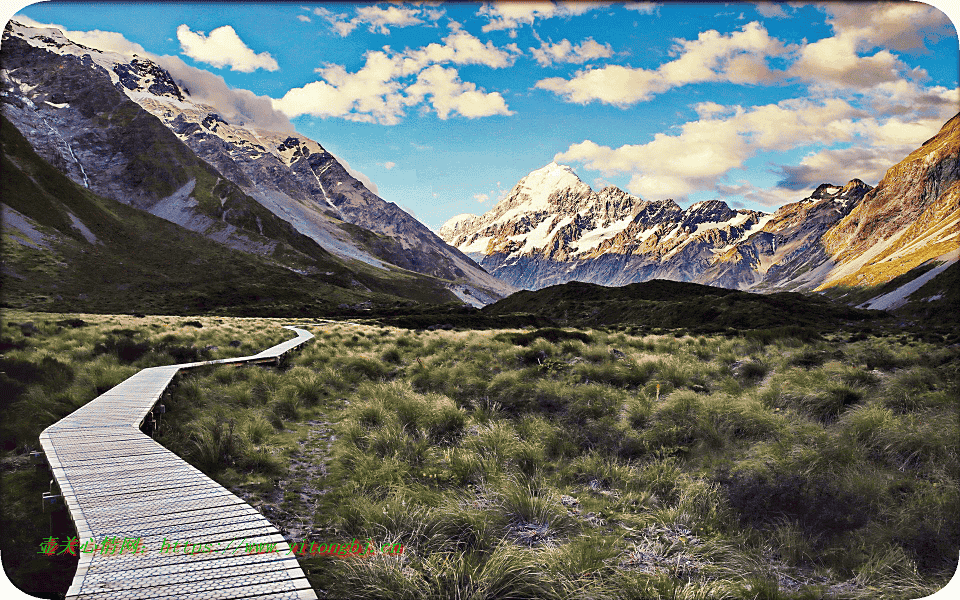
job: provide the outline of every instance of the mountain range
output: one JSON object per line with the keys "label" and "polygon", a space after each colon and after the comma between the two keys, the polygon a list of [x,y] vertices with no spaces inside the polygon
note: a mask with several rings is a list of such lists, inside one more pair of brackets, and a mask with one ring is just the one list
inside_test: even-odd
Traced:
{"label": "mountain range", "polygon": [[[441,237],[473,258],[499,278],[524,289],[534,290],[572,281],[618,286],[655,279],[682,281],[752,291],[875,289],[915,269],[922,269],[924,283],[957,261],[960,218],[960,163],[960,117],[954,117],[934,137],[888,171],[875,189],[856,178],[843,185],[823,183],[802,200],[784,205],[771,214],[734,208],[719,200],[698,202],[683,210],[673,199],[647,201],[611,186],[595,192],[567,166],[551,163],[527,175],[499,202],[483,216],[465,214],[452,218],[439,229]],[[881,307],[892,308],[905,299],[902,294]],[[868,301],[864,305],[882,308]]]}
{"label": "mountain range", "polygon": [[[74,43],[56,29],[30,28],[11,20],[4,32],[2,50],[2,97],[4,118],[23,136],[36,154],[78,185],[98,196],[144,211],[270,266],[357,292],[421,301],[461,301],[482,306],[515,290],[494,278],[399,207],[378,197],[318,143],[293,133],[257,129],[237,117],[221,115],[215,106],[192,99],[190,91],[162,67],[145,56],[131,58]],[[5,226],[14,241],[32,238],[28,229],[43,230],[43,216],[27,214],[15,207],[18,191],[5,196]],[[69,228],[45,232],[50,239],[68,237],[91,226],[71,210],[60,210],[69,216]],[[25,277],[9,260],[4,267],[14,279]],[[37,211],[20,201],[20,208]],[[81,237],[80,244],[97,242]]]}
{"label": "mountain range", "polygon": [[805,197],[770,212],[732,208],[721,200],[700,201],[684,209],[672,199],[646,200],[612,186],[594,192],[570,167],[553,162],[527,175],[486,214],[454,216],[436,233],[371,190],[362,177],[318,143],[286,128],[251,124],[242,112],[190,92],[189,83],[148,57],[107,52],[73,42],[56,29],[32,28],[10,21],[0,48],[0,103],[3,109],[4,304],[62,310],[138,307],[153,310],[191,311],[220,306],[298,307],[298,311],[419,302],[487,305],[520,289],[535,290],[572,281],[618,287],[659,278],[757,292],[818,291],[865,308],[896,309],[911,297],[935,307],[946,298],[939,282],[954,280],[960,241],[960,115],[947,122],[939,133],[891,169],[874,188],[855,178],[842,185],[823,183]]}

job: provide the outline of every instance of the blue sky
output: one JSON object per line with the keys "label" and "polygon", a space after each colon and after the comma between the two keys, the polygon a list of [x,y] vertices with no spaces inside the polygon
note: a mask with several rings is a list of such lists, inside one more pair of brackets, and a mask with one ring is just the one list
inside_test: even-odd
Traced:
{"label": "blue sky", "polygon": [[301,133],[313,139],[374,181],[379,194],[435,229],[455,214],[485,212],[524,175],[554,160],[569,165],[595,189],[611,183],[649,200],[674,198],[682,205],[718,197],[734,206],[769,211],[786,202],[799,200],[821,182],[843,183],[856,176],[874,186],[888,168],[930,137],[958,110],[958,44],[955,27],[940,10],[920,3],[669,3],[367,4],[89,3],[48,2],[25,7],[18,14],[39,23],[57,25],[94,47],[180,58],[180,74],[186,78],[194,67],[220,76],[229,88],[250,90]]}

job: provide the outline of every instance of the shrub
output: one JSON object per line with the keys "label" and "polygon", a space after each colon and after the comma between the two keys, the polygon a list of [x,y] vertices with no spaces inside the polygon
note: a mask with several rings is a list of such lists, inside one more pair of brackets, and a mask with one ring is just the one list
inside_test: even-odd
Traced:
{"label": "shrub", "polygon": [[360,356],[353,355],[351,356],[335,357],[331,362],[331,366],[335,369],[341,372],[343,376],[346,380],[356,384],[363,380],[377,381],[387,378],[390,372],[387,366],[377,360]]}
{"label": "shrub", "polygon": [[815,537],[821,535],[832,536],[859,528],[869,520],[869,511],[863,500],[840,488],[835,480],[824,476],[805,476],[794,473],[755,474],[747,472],[720,476],[718,482],[726,493],[731,507],[736,511],[741,522],[757,526],[774,525],[785,518],[797,522],[808,536]]}
{"label": "shrub", "polygon": [[542,338],[552,343],[556,343],[565,340],[577,340],[587,344],[591,343],[592,339],[590,335],[581,331],[571,331],[555,328],[543,328],[531,332],[515,333],[504,333],[494,336],[495,340],[508,342],[514,345],[527,346],[537,339]]}
{"label": "shrub", "polygon": [[859,403],[863,398],[863,393],[858,389],[833,381],[823,371],[804,371],[792,370],[775,377],[769,388],[760,395],[765,407],[782,409],[787,408],[825,423],[832,422],[850,406]]}

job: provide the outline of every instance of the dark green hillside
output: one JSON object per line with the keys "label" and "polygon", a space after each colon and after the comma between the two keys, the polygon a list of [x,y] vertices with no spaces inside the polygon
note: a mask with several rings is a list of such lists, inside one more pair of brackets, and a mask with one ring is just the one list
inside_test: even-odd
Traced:
{"label": "dark green hillside", "polygon": [[[282,242],[277,252],[296,255],[305,267],[319,274],[305,276],[277,264],[274,257],[260,257],[230,249],[179,226],[132,207],[96,195],[73,182],[33,152],[29,144],[5,118],[0,133],[3,151],[0,196],[5,204],[33,221],[44,237],[40,244],[28,243],[4,222],[3,255],[3,306],[55,311],[249,314],[268,315],[323,314],[337,311],[338,304],[364,302],[392,305],[399,297],[422,302],[440,302],[452,299],[437,280],[401,272],[386,273],[358,264],[346,265],[318,246],[307,255]],[[93,244],[74,225],[70,213],[97,238]]]}
{"label": "dark green hillside", "polygon": [[880,312],[859,310],[835,303],[821,297],[794,293],[756,294],[690,283],[661,280],[655,280],[614,288],[579,282],[572,282],[534,291],[521,291],[483,309],[489,315],[532,313],[549,319],[560,325],[577,326],[599,326],[619,324],[664,328],[686,328],[698,331],[721,331],[727,329],[765,329],[791,326],[827,328],[851,321],[868,321],[884,315]]}

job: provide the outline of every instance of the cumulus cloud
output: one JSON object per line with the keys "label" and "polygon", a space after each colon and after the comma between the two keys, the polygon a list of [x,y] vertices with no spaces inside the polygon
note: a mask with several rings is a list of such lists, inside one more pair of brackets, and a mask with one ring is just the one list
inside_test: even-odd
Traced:
{"label": "cumulus cloud", "polygon": [[489,195],[485,193],[478,193],[473,195],[473,198],[479,203],[483,203],[489,200]]}
{"label": "cumulus cloud", "polygon": [[[813,99],[795,99],[750,108],[726,107],[709,102],[695,106],[701,119],[685,123],[677,135],[658,134],[649,143],[612,148],[586,140],[555,156],[554,160],[578,162],[606,174],[631,174],[628,190],[647,198],[682,197],[695,191],[714,190],[726,195],[742,195],[749,201],[770,207],[796,200],[795,191],[814,188],[822,182],[844,183],[855,177],[868,181],[878,181],[887,169],[937,132],[945,121],[954,115],[960,98],[960,89],[926,88],[904,84],[887,90],[915,108],[906,112],[872,113],[840,98]],[[782,152],[814,145],[826,146],[809,153],[796,165],[770,165],[782,178],[774,189],[761,190],[748,183],[733,185],[727,181],[728,174],[762,152]],[[923,106],[922,97],[935,97],[939,102]]]}
{"label": "cumulus cloud", "polygon": [[389,47],[366,53],[364,66],[352,74],[341,65],[329,64],[316,70],[323,79],[290,90],[274,103],[276,107],[291,117],[304,114],[391,125],[399,123],[407,108],[424,102],[427,97],[440,118],[445,119],[454,113],[471,118],[501,114],[512,115],[499,92],[484,93],[471,83],[461,81],[456,70],[441,68],[437,65],[449,63],[459,65],[474,64],[500,68],[512,65],[520,51],[514,44],[499,49],[490,42],[484,43],[474,36],[462,30],[454,30],[440,43],[433,43],[421,48],[392,53]]}
{"label": "cumulus cloud", "polygon": [[396,163],[392,161],[388,161],[384,163],[383,162],[383,167],[388,170],[393,169],[396,165]]}
{"label": "cumulus cloud", "polygon": [[[417,8],[392,6],[384,8],[374,5],[356,7],[356,15],[351,19],[346,15],[334,13],[323,7],[314,8],[314,13],[328,21],[334,30],[342,37],[346,37],[359,26],[366,24],[370,32],[390,35],[390,27],[407,27],[423,23],[421,9]],[[430,11],[430,15],[435,15],[436,11]]]}
{"label": "cumulus cloud", "polygon": [[453,112],[469,118],[475,118],[496,115],[512,115],[501,95],[497,92],[486,93],[476,88],[475,84],[461,81],[456,69],[433,65],[420,73],[416,82],[406,88],[408,102],[418,103],[430,95],[430,102],[440,119],[446,120]]}
{"label": "cumulus cloud", "polygon": [[449,62],[456,64],[476,64],[488,66],[494,68],[501,68],[513,65],[517,55],[522,53],[515,44],[508,45],[505,49],[498,48],[491,42],[482,43],[478,38],[465,31],[456,30],[442,40],[443,44],[433,43],[419,49],[405,52],[401,55],[404,62],[404,70],[406,74],[418,71],[428,65]]}
{"label": "cumulus cloud", "polygon": [[724,35],[715,30],[701,32],[696,40],[677,40],[671,52],[676,58],[654,70],[613,65],[595,69],[578,71],[572,79],[549,78],[536,82],[535,87],[553,92],[564,97],[567,101],[584,104],[594,101],[621,106],[626,106],[651,99],[656,95],[675,87],[696,83],[716,81],[728,81],[738,83],[757,83],[773,81],[780,76],[766,66],[766,57],[783,55],[787,50],[782,43],[769,35],[765,28],[757,22],[751,22],[738,31]]}
{"label": "cumulus cloud", "polygon": [[[922,69],[912,70],[890,50],[907,51],[923,51],[926,40],[954,35],[949,19],[937,9],[917,2],[864,3],[829,3],[823,6],[830,16],[827,22],[831,25],[834,35],[805,45],[799,50],[797,59],[788,71],[787,75],[828,88],[845,88],[862,90],[906,79],[923,80],[927,73]],[[872,52],[877,46],[883,49]]]}
{"label": "cumulus cloud", "polygon": [[[719,115],[685,123],[677,135],[658,134],[649,143],[612,148],[586,140],[555,156],[554,160],[580,162],[607,175],[627,173],[631,175],[629,191],[650,198],[683,197],[694,191],[714,189],[730,171],[743,167],[746,161],[764,151],[785,151],[820,143],[828,146],[854,142],[865,150],[865,157],[879,148],[902,159],[904,147],[914,147],[935,133],[939,126],[933,119],[913,128],[909,119],[893,118],[879,121],[842,99],[809,100],[793,99],[778,103],[749,108],[735,107],[733,114],[709,105],[701,106],[703,115]],[[809,177],[823,175],[814,168],[827,165],[829,155],[823,154],[822,159],[807,159],[808,170],[785,171],[783,187],[809,185]],[[871,167],[860,178],[868,177],[876,171]],[[856,166],[847,156],[844,164]]]}
{"label": "cumulus cloud", "polygon": [[488,19],[488,23],[482,27],[482,31],[486,32],[498,30],[515,30],[523,25],[531,25],[538,19],[543,19],[555,17],[567,17],[581,15],[592,10],[609,6],[605,3],[585,2],[554,3],[550,2],[497,2],[484,4],[480,9],[477,14]]}
{"label": "cumulus cloud", "polygon": [[858,39],[865,48],[870,45],[883,46],[902,51],[920,50],[924,49],[926,39],[938,39],[942,37],[952,37],[956,35],[948,17],[937,8],[918,2],[898,2],[852,3],[837,2],[824,4],[823,8],[831,15],[829,22],[837,35]]}
{"label": "cumulus cloud", "polygon": [[804,156],[799,165],[783,165],[778,168],[782,178],[777,185],[788,190],[808,190],[822,183],[833,183],[841,185],[855,177],[868,182],[877,182],[890,167],[903,158],[903,154],[898,154],[889,150],[873,148],[846,148],[824,150]]}
{"label": "cumulus cloud", "polygon": [[302,22],[310,23],[312,22],[309,16],[305,15],[297,15],[297,19],[301,21]]}
{"label": "cumulus cloud", "polygon": [[566,38],[555,44],[542,42],[540,48],[530,48],[531,53],[537,62],[542,66],[548,66],[554,63],[568,63],[581,64],[590,60],[601,58],[607,58],[613,55],[613,50],[609,44],[601,44],[589,37],[588,39],[575,46]]}
{"label": "cumulus cloud", "polygon": [[177,29],[177,35],[183,53],[190,58],[220,68],[229,66],[231,70],[249,73],[261,68],[270,71],[277,71],[280,67],[268,52],[256,53],[242,41],[231,26],[227,25],[215,29],[207,36],[202,31],[194,32],[186,25],[182,24]]}
{"label": "cumulus cloud", "polygon": [[178,85],[188,90],[191,98],[194,102],[213,105],[228,122],[247,125],[260,130],[284,132],[293,132],[294,128],[286,115],[274,108],[272,99],[267,96],[259,96],[247,90],[230,88],[222,77],[211,72],[188,65],[177,56],[152,56],[154,61],[169,72]]}

